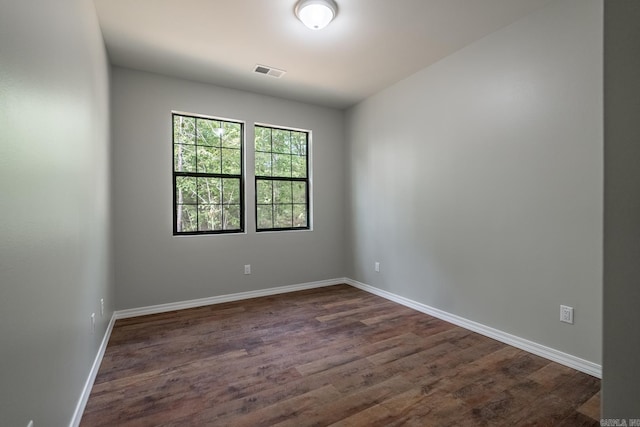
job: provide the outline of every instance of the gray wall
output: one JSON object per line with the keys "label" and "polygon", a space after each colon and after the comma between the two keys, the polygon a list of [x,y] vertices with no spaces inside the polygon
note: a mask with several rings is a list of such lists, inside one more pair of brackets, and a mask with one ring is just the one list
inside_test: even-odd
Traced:
{"label": "gray wall", "polygon": [[640,123],[640,3],[635,0],[605,1],[604,41],[605,63],[605,83],[604,124],[605,128],[604,243],[604,300],[603,383],[603,418],[640,418],[640,367],[638,363],[640,355],[640,334],[637,329],[640,324]]}
{"label": "gray wall", "polygon": [[[62,0],[53,2],[0,0],[0,222],[0,425],[23,427],[33,418],[36,427],[68,425],[112,313],[111,265],[110,256],[108,64],[93,4],[87,0]],[[91,334],[90,315],[94,311],[97,315],[96,333]],[[107,310],[103,318],[100,314],[99,299],[106,298]]]}
{"label": "gray wall", "polygon": [[[601,362],[603,134],[602,119],[602,3],[596,0],[560,0],[467,47],[370,98],[348,111],[347,138],[350,148],[348,174],[350,188],[351,278],[597,363]],[[575,325],[559,323],[559,305],[575,307]],[[374,261],[381,262],[381,273],[374,273]]]}
{"label": "gray wall", "polygon": [[[344,276],[344,166],[343,114],[339,111],[218,87],[120,68],[114,68],[112,85],[114,156],[114,238],[118,310],[328,279]],[[171,110],[202,114],[246,121],[246,166],[247,234],[234,235],[172,236],[172,173]],[[253,122],[312,130],[313,230],[256,234],[254,221],[253,146]],[[243,275],[243,264],[252,264],[252,275]]]}

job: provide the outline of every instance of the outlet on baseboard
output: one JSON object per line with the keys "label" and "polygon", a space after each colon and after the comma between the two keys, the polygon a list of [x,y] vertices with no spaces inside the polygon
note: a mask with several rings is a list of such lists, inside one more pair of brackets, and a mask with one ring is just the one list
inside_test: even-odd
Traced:
{"label": "outlet on baseboard", "polygon": [[251,265],[249,264],[245,265],[244,266],[244,274],[247,275],[251,274]]}
{"label": "outlet on baseboard", "polygon": [[100,300],[100,304],[101,316],[104,317],[104,298],[101,298]]}
{"label": "outlet on baseboard", "polygon": [[380,272],[380,262],[375,262],[374,266],[375,272]]}
{"label": "outlet on baseboard", "polygon": [[572,324],[574,323],[573,318],[573,307],[562,305],[560,307],[560,321],[563,322],[567,323]]}

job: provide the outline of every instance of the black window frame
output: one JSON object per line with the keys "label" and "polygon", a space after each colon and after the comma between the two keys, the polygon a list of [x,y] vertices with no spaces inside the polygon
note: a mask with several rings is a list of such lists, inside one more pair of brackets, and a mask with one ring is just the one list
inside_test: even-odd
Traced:
{"label": "black window frame", "polygon": [[[173,111],[171,115],[172,145],[172,174],[173,196],[173,236],[198,235],[212,235],[245,233],[245,163],[244,159],[245,151],[245,123],[242,121],[198,114]],[[176,115],[178,116],[195,119],[196,144],[194,144],[197,148],[197,119],[211,120],[223,123],[230,123],[240,125],[240,174],[209,173],[195,172],[180,172],[176,171],[175,157],[175,130],[174,128]],[[178,226],[177,222],[178,218],[177,187],[177,177],[212,178],[224,178],[239,179],[239,191],[240,229],[218,230],[178,231]],[[221,203],[224,207],[223,197],[221,195]],[[197,158],[197,149],[196,151],[196,160]]]}
{"label": "black window frame", "polygon": [[[268,232],[291,231],[302,231],[311,229],[311,204],[310,155],[310,142],[311,132],[307,130],[288,128],[259,123],[254,123],[254,156],[258,153],[268,153],[257,149],[255,145],[257,127],[271,129],[271,151],[267,152],[272,154],[272,165],[273,163],[273,154],[288,154],[286,153],[273,152],[273,130],[301,133],[306,135],[305,154],[305,159],[306,175],[304,178],[296,177],[286,177],[257,175],[256,168],[254,164],[254,192],[255,198],[254,202],[255,224],[257,233]],[[306,187],[305,196],[306,218],[306,226],[298,227],[283,227],[259,228],[258,211],[258,207],[266,204],[258,204],[258,180],[277,182],[304,182]],[[272,210],[272,226],[274,223],[274,213]],[[276,205],[272,199],[272,208]]]}

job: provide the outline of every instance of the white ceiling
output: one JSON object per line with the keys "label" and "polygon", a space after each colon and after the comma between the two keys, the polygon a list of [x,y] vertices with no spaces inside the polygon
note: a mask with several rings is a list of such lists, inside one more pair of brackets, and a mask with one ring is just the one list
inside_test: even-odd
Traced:
{"label": "white ceiling", "polygon": [[[338,0],[338,16],[328,27],[319,31],[309,30],[296,18],[293,11],[296,0],[95,0],[98,16],[111,62],[117,65],[290,99],[338,108],[348,107],[431,64],[480,38],[510,24],[553,0]],[[256,63],[286,70],[286,74],[279,79],[253,73]]]}

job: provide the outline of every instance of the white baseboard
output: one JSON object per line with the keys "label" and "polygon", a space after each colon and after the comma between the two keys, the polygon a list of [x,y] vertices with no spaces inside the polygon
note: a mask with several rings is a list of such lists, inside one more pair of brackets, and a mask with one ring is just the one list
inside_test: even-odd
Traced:
{"label": "white baseboard", "polygon": [[69,425],[71,427],[78,427],[79,425],[87,403],[106,349],[116,319],[114,314],[111,318],[108,325],[89,373],[88,377],[86,381]]}
{"label": "white baseboard", "polygon": [[374,287],[348,278],[343,278],[344,283],[427,314],[472,331],[497,340],[512,346],[591,375],[598,378],[602,378],[602,366],[597,364],[540,344],[453,314],[444,311]]}
{"label": "white baseboard", "polygon": [[237,293],[177,302],[116,311],[114,315],[117,319],[121,319],[184,309],[236,301],[297,291],[336,285],[345,283],[344,279],[333,279],[293,285],[283,286],[260,290]]}

